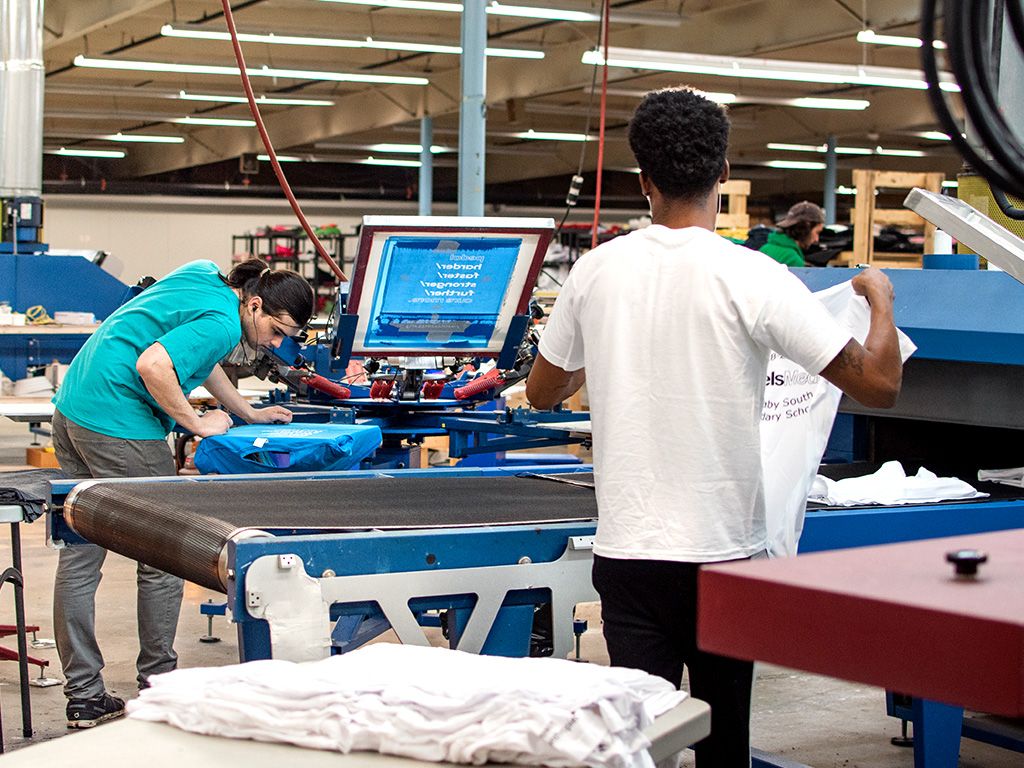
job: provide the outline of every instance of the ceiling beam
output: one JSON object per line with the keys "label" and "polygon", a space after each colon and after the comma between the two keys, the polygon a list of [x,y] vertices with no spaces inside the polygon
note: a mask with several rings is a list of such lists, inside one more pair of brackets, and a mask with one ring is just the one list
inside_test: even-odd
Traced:
{"label": "ceiling beam", "polygon": [[134,16],[168,4],[166,0],[92,0],[88,3],[84,0],[47,0],[44,7],[44,51],[73,42],[91,33],[124,21]]}

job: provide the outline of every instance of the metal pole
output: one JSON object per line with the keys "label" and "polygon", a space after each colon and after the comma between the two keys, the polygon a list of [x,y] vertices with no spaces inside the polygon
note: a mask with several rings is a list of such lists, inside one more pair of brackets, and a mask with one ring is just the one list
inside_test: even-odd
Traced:
{"label": "metal pole", "polygon": [[484,211],[486,78],[486,49],[487,31],[486,0],[464,0],[461,27],[461,97],[459,143],[459,164],[458,213],[462,216],[483,216]]}
{"label": "metal pole", "polygon": [[41,196],[44,79],[43,48],[43,0],[0,0],[0,198]]}
{"label": "metal pole", "polygon": [[433,128],[432,117],[426,115],[421,119],[420,128],[420,139],[421,149],[420,154],[419,187],[419,216],[431,216],[432,210],[433,166],[432,162],[433,156],[431,149],[433,142]]}
{"label": "metal pole", "polygon": [[828,135],[826,143],[825,164],[826,162],[823,202],[823,207],[825,211],[825,222],[827,226],[836,223],[836,208],[837,158],[836,149],[837,143],[835,135]]}

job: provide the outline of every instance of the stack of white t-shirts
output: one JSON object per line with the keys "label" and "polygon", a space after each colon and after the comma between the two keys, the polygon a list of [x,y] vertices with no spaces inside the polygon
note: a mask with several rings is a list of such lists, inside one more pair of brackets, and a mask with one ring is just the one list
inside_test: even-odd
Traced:
{"label": "stack of white t-shirts", "polygon": [[989,481],[1017,487],[1024,487],[1024,467],[993,470],[978,470],[978,481]]}
{"label": "stack of white t-shirts", "polygon": [[640,671],[553,659],[481,656],[445,649],[381,643],[316,662],[258,661],[225,667],[179,670],[150,678],[151,686],[127,706],[130,717],[164,722],[192,732],[236,738],[281,742],[341,752],[375,751],[423,760],[479,764],[489,761],[556,766],[585,765],[625,768],[654,765],[646,749],[651,744],[641,730],[687,696],[665,681]]}
{"label": "stack of white t-shirts", "polygon": [[873,474],[836,481],[819,475],[815,479],[808,496],[808,501],[834,506],[852,506],[869,504],[892,505],[923,503],[987,497],[986,493],[979,492],[969,484],[955,477],[939,477],[922,466],[915,476],[907,476],[899,461],[889,461]]}

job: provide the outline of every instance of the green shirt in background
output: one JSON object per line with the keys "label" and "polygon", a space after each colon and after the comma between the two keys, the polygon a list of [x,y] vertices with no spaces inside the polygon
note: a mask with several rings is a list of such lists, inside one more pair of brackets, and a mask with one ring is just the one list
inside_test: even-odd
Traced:
{"label": "green shirt in background", "polygon": [[204,260],[189,263],[172,272],[111,314],[93,334],[73,360],[52,402],[68,419],[85,428],[109,436],[135,440],[164,439],[175,423],[155,402],[136,371],[136,363],[143,351],[157,341],[162,345],[173,363],[182,391],[185,395],[205,381],[217,363],[237,345],[241,338],[238,296],[221,280],[217,264]]}
{"label": "green shirt in background", "polygon": [[759,250],[778,262],[791,267],[805,267],[804,253],[796,241],[781,231],[774,231],[769,234],[767,242]]}

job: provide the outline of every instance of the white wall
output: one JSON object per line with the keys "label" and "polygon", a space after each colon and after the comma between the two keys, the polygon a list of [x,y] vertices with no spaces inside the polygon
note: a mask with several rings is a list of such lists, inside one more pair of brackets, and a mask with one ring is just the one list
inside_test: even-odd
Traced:
{"label": "white wall", "polygon": [[[200,258],[213,259],[223,270],[230,267],[232,253],[231,235],[254,231],[257,227],[281,224],[297,227],[297,222],[286,200],[238,200],[211,198],[165,197],[130,197],[99,195],[48,195],[46,199],[44,239],[52,248],[103,250],[124,264],[121,280],[130,284],[143,275],[162,276],[186,262]],[[337,224],[345,232],[352,232],[364,212],[342,203],[311,201],[302,203],[303,210],[312,225]],[[380,212],[416,213],[414,202],[400,209]]]}
{"label": "white wall", "polygon": [[[278,225],[298,226],[298,222],[284,197],[267,199],[152,196],[84,195],[48,194],[45,198],[44,239],[54,249],[103,250],[124,265],[119,279],[132,285],[143,275],[161,277],[186,262],[201,258],[212,260],[225,270],[231,267],[232,235],[250,232],[261,226]],[[312,225],[337,224],[345,232],[351,232],[364,215],[417,215],[417,201],[316,201],[300,201],[301,208]],[[522,207],[502,207],[486,211],[489,216],[545,216],[560,220],[565,209]],[[646,212],[639,210],[614,211],[608,218],[623,221]],[[434,204],[434,215],[456,215],[455,204]],[[571,220],[589,222],[593,210],[581,207],[574,211]],[[356,243],[348,240],[345,251],[351,255]]]}

